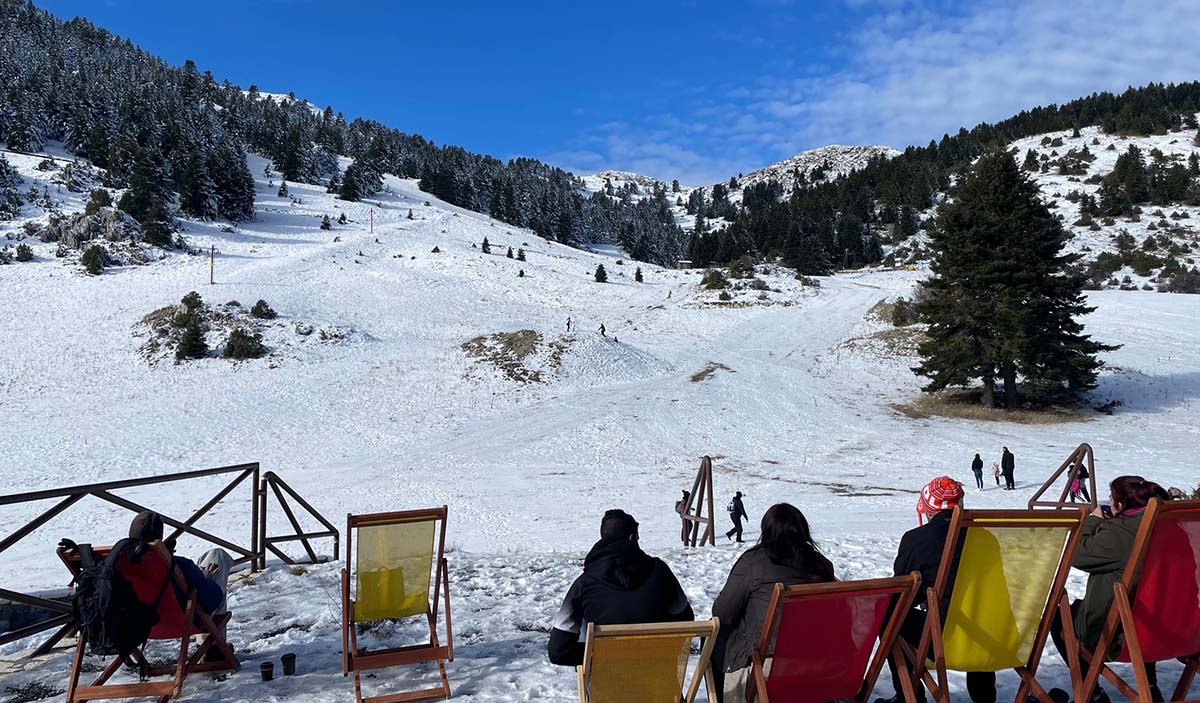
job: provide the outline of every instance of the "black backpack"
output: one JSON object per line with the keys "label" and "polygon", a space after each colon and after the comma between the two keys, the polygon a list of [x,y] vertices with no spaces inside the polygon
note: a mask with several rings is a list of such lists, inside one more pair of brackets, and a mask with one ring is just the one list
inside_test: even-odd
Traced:
{"label": "black backpack", "polygon": [[89,544],[76,545],[68,540],[63,540],[64,545],[79,550],[82,569],[77,579],[72,605],[74,623],[94,654],[107,655],[118,655],[130,665],[129,655],[147,642],[151,630],[159,619],[157,607],[170,581],[170,569],[152,605],[139,600],[132,584],[114,568],[118,560],[124,553],[136,564],[147,548],[146,544],[125,538],[116,544],[104,561],[96,562]]}

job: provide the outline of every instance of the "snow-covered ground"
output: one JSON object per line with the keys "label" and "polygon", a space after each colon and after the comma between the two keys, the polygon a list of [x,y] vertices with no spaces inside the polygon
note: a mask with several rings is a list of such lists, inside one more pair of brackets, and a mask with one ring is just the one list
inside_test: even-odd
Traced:
{"label": "snow-covered ground", "polygon": [[[623,262],[616,252],[581,252],[436,200],[408,181],[387,178],[390,191],[361,204],[337,202],[320,187],[289,184],[292,199],[278,198],[255,157],[259,218],[228,233],[215,224],[188,223],[186,237],[200,251],[216,246],[216,285],[208,285],[208,257],[174,253],[152,264],[85,276],[74,259],[54,259],[53,245],[33,244],[37,261],[0,268],[0,494],[251,461],[278,473],[337,524],[342,514],[449,504],[450,563],[457,658],[448,668],[456,699],[471,701],[573,700],[574,673],[548,665],[543,650],[551,618],[609,507],[625,508],[640,520],[643,545],[678,571],[699,616],[706,616],[739,549],[721,539],[716,547],[681,549],[673,503],[692,482],[701,454],[714,456],[718,503],[741,489],[754,525],[769,504],[788,500],[803,509],[842,579],[888,575],[899,536],[915,524],[915,493],[931,476],[948,473],[967,481],[974,452],[991,462],[1006,444],[1016,453],[1018,492],[969,492],[970,506],[1018,507],[1079,441],[1095,447],[1100,480],[1135,471],[1168,485],[1195,486],[1194,452],[1200,444],[1200,297],[1108,291],[1091,294],[1090,332],[1120,345],[1095,396],[1124,401],[1114,414],[1075,424],[1021,425],[907,417],[888,407],[918,393],[911,359],[879,336],[888,329],[866,313],[876,302],[908,292],[922,273],[873,271],[822,278],[819,287],[804,286],[781,271],[759,274],[769,290],[739,289],[728,302],[698,287],[701,273]],[[263,575],[237,577],[231,591],[232,637],[247,666],[222,682],[196,676],[184,687],[184,700],[346,701],[352,686],[340,676],[337,565],[321,565],[297,574],[274,563]],[[136,322],[195,289],[210,303],[268,301],[281,315],[266,337],[272,356],[236,364],[220,359],[150,365],[139,355]],[[128,514],[94,502],[83,502],[0,556],[0,587],[46,588],[64,585],[51,551],[61,536],[104,543],[123,535]],[[541,382],[514,381],[503,367],[521,359],[480,360],[462,348],[470,339],[521,330],[538,332]],[[60,692],[69,669],[65,651],[26,664],[12,645],[0,651],[0,692],[38,682]],[[218,488],[216,482],[195,488],[129,492],[131,498],[178,515],[197,508]],[[248,534],[247,505],[235,497],[197,526],[233,536]],[[255,664],[299,651],[301,677],[262,684]],[[8,534],[47,506],[0,508],[0,534]],[[410,686],[412,673],[381,672],[369,686]],[[341,340],[295,333],[295,325],[343,330]],[[1062,685],[1066,669],[1049,654],[1046,680]],[[351,223],[320,231],[320,217],[344,212]],[[1002,696],[1013,695],[1016,677],[1001,675]],[[592,282],[599,262],[608,270],[609,284]],[[509,246],[527,260],[505,257]]]}

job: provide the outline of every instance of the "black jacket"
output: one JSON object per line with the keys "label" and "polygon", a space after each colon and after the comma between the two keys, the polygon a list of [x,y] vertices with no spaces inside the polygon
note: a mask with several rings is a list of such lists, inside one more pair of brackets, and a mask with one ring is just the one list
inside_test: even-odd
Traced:
{"label": "black jacket", "polygon": [[739,497],[735,497],[732,499],[733,509],[729,516],[736,522],[738,522],[742,519],[748,519],[748,515],[746,513],[742,499]]}
{"label": "black jacket", "polygon": [[724,587],[714,603],[711,613],[721,621],[722,630],[728,629],[730,633],[724,656],[724,670],[733,671],[750,665],[752,650],[761,634],[775,583],[788,585],[824,581],[823,578],[793,567],[773,563],[761,547],[754,547],[744,553],[735,563]]}
{"label": "black jacket", "polygon": [[599,625],[647,623],[694,620],[694,615],[686,595],[669,567],[662,560],[646,555],[634,541],[623,539],[597,541],[585,559],[583,574],[572,584],[554,620],[548,647],[550,663],[575,667],[582,663],[584,645],[579,639],[586,622]]}
{"label": "black jacket", "polygon": [[[913,571],[918,571],[921,576],[921,585],[913,605],[925,604],[926,600],[926,589],[935,585],[949,531],[953,510],[941,510],[925,524],[906,532],[901,539],[894,567],[895,576],[904,576]],[[954,568],[951,577],[956,569],[960,553],[954,555]],[[944,593],[949,594],[952,583],[948,583]]]}
{"label": "black jacket", "polygon": [[973,459],[971,467],[973,472],[977,474],[982,474],[984,463],[978,455]]}
{"label": "black jacket", "polygon": [[1015,459],[1013,454],[1009,451],[1005,451],[1002,456],[1001,467],[1003,472],[1010,474],[1015,470]]}

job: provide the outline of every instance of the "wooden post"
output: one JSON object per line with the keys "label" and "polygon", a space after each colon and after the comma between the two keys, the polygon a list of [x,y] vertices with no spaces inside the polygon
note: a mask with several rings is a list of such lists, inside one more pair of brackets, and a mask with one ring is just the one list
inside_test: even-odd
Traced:
{"label": "wooden post", "polygon": [[374,225],[374,210],[370,208],[369,212],[370,218],[370,222],[369,233],[373,235]]}
{"label": "wooden post", "polygon": [[[1077,507],[1082,504],[1068,502],[1068,496],[1071,483],[1077,478],[1078,468],[1085,463],[1089,474],[1088,481],[1090,501],[1081,505],[1089,505],[1094,509],[1100,503],[1096,490],[1096,474],[1093,449],[1086,443],[1081,443],[1067,458],[1028,501],[1027,508],[1032,509],[1042,507],[1061,509]],[[1066,482],[1057,501],[1043,500],[1043,496],[1049,491],[1065,472]]]}
{"label": "wooden post", "polygon": [[210,285],[215,284],[215,245],[210,245]]}
{"label": "wooden post", "polygon": [[[689,546],[702,546],[706,543],[716,546],[715,536],[714,505],[712,478],[712,458],[706,455],[702,459],[689,499],[682,517],[686,521],[692,524],[689,530]],[[706,527],[703,536],[699,535],[699,527],[703,523]]]}

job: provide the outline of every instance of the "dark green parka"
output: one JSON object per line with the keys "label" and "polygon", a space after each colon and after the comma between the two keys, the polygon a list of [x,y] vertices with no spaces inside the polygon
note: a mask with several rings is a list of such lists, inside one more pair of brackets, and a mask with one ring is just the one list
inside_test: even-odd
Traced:
{"label": "dark green parka", "polygon": [[1104,519],[1094,516],[1088,516],[1085,521],[1080,541],[1072,563],[1074,567],[1089,574],[1085,595],[1075,619],[1075,629],[1078,639],[1093,648],[1099,639],[1114,598],[1113,586],[1120,580],[1133,548],[1135,538],[1142,520],[1141,511],[1133,515]]}

